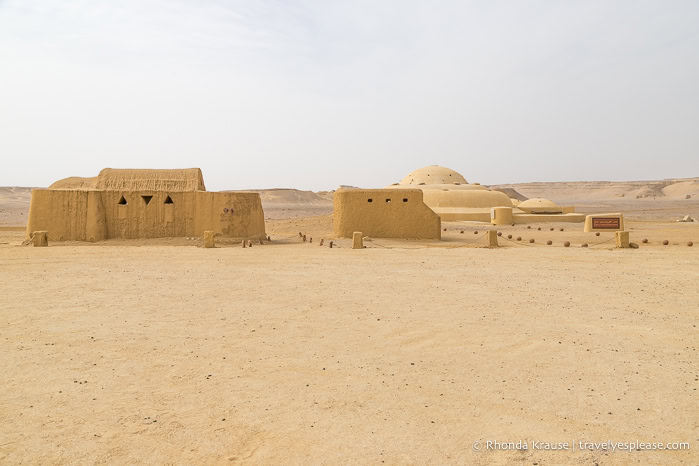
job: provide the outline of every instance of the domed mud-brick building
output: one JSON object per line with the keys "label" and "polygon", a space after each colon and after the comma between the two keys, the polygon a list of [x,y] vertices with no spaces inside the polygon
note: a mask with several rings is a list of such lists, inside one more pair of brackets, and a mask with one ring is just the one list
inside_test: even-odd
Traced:
{"label": "domed mud-brick building", "polygon": [[[416,188],[422,190],[424,203],[440,216],[442,221],[478,221],[498,224],[511,223],[527,223],[553,221],[558,222],[584,222],[584,215],[574,213],[574,207],[560,207],[551,201],[539,199],[524,201],[516,207],[506,194],[499,191],[491,190],[477,183],[468,183],[464,176],[449,168],[434,165],[414,170],[399,182],[387,187],[387,189],[397,189]],[[527,208],[527,203],[531,204],[531,209]]]}
{"label": "domed mud-brick building", "polygon": [[479,184],[469,184],[461,174],[448,168],[435,165],[414,170],[399,182],[387,188],[417,188],[422,190],[424,202],[445,221],[453,221],[466,220],[490,222],[491,213],[490,209],[494,207],[514,207],[507,195],[501,192],[491,190]]}

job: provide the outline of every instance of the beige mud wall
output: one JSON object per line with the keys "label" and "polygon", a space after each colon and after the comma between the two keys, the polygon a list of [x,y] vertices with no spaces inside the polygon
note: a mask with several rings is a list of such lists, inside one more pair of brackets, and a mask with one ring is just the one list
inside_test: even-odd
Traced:
{"label": "beige mud wall", "polygon": [[423,202],[423,192],[418,189],[382,189],[372,190],[350,189],[340,189],[334,193],[334,207],[333,220],[334,232],[337,237],[352,237],[354,232],[360,231],[367,236],[379,238],[441,239],[441,224],[439,216]]}
{"label": "beige mud wall", "polygon": [[220,192],[196,192],[196,207],[195,236],[203,236],[203,232],[210,230],[230,238],[265,238],[265,231],[264,214],[260,197],[258,193],[238,192],[234,193]]}
{"label": "beige mud wall", "polygon": [[34,189],[31,194],[30,208],[27,226],[27,239],[31,236],[32,231],[47,230],[49,241],[75,240],[80,241],[98,241],[106,239],[106,216],[101,193],[94,191],[85,191]]}
{"label": "beige mud wall", "polygon": [[[110,238],[147,238],[193,236],[201,236],[206,229],[231,238],[260,238],[265,236],[264,217],[261,201],[257,193],[178,192],[132,191],[97,191],[34,189],[32,193],[27,231],[28,236],[35,230],[47,230],[51,241],[98,241]],[[123,197],[126,204],[119,203]]]}

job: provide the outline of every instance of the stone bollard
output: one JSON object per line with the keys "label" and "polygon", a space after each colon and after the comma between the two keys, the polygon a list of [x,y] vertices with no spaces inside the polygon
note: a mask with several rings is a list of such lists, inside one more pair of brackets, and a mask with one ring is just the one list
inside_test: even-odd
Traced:
{"label": "stone bollard", "polygon": [[204,231],[204,237],[203,235],[204,243],[204,248],[214,248],[215,246],[215,239],[214,232],[212,231]]}
{"label": "stone bollard", "polygon": [[34,231],[32,237],[33,247],[48,247],[48,231]]}
{"label": "stone bollard", "polygon": [[498,232],[495,230],[489,230],[488,233],[488,247],[498,247]]}
{"label": "stone bollard", "polygon": [[629,248],[629,232],[627,231],[617,231],[616,233],[615,231],[616,237],[616,247],[619,248]]}
{"label": "stone bollard", "polygon": [[362,249],[363,247],[363,236],[362,232],[355,232],[353,233],[352,244],[352,249]]}
{"label": "stone bollard", "polygon": [[246,240],[242,240],[242,248],[246,248]]}

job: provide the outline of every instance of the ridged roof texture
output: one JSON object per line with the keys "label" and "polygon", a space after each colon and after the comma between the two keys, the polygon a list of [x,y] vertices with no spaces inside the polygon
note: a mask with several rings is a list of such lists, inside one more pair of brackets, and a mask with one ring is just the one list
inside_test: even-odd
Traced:
{"label": "ridged roof texture", "polygon": [[202,173],[199,168],[181,169],[116,169],[106,168],[100,171],[98,177],[88,178],[70,177],[53,183],[49,189],[65,189],[117,191],[167,191],[174,192],[197,191],[206,191]]}

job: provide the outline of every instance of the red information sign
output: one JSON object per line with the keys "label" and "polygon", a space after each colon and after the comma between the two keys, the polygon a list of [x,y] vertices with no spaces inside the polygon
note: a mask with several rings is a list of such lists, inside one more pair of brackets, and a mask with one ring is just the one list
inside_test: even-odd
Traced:
{"label": "red information sign", "polygon": [[620,217],[592,217],[592,229],[620,229]]}

